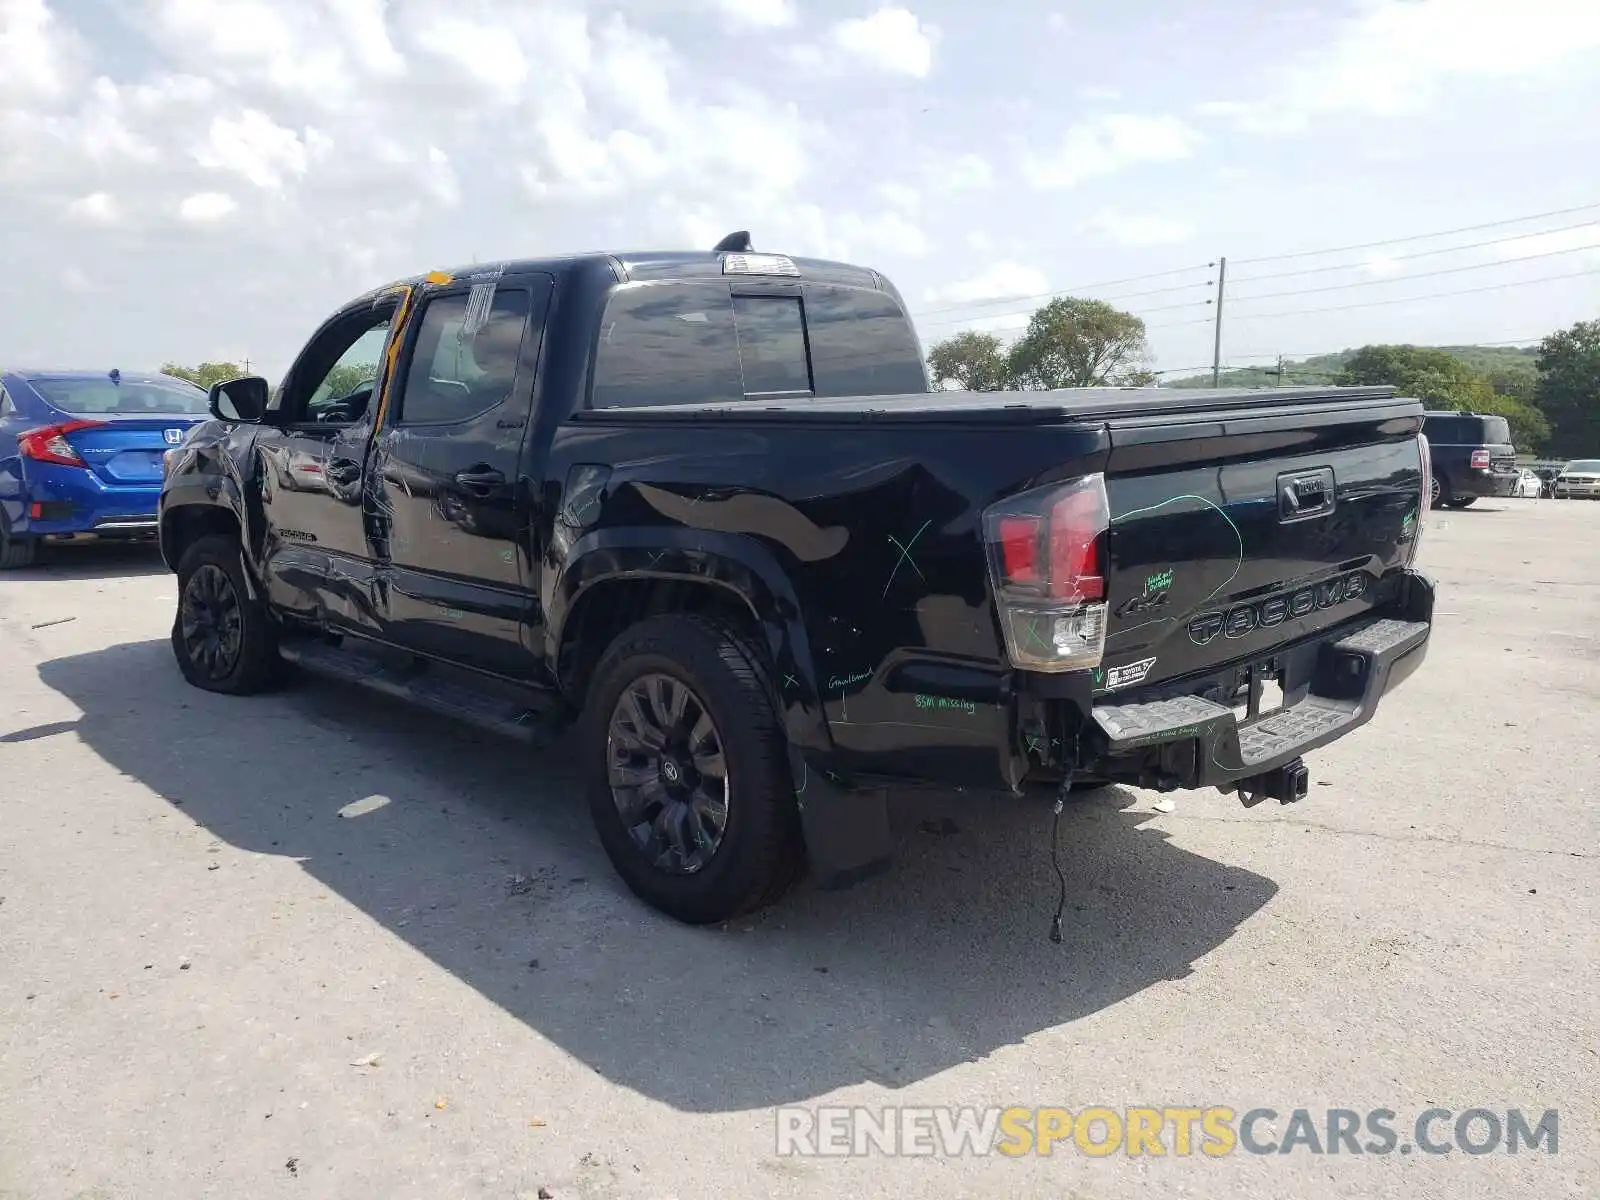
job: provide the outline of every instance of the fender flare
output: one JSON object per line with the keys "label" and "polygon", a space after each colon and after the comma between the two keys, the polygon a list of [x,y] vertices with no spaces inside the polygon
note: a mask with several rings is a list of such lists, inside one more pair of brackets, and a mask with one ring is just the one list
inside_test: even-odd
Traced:
{"label": "fender flare", "polygon": [[573,542],[544,602],[546,662],[557,663],[569,619],[587,595],[602,585],[620,580],[678,582],[720,588],[743,603],[763,632],[774,672],[773,687],[783,712],[787,736],[793,747],[831,759],[835,751],[821,703],[821,690],[799,600],[785,572],[769,550],[755,539],[740,535],[680,527],[640,526],[593,530]]}
{"label": "fender flare", "polygon": [[245,565],[258,585],[262,580],[260,535],[261,521],[251,520],[245,494],[233,472],[225,468],[195,474],[169,481],[160,498],[158,537],[160,551],[169,568],[176,572],[178,555],[172,552],[170,523],[176,514],[201,509],[225,513],[235,521],[239,529]]}

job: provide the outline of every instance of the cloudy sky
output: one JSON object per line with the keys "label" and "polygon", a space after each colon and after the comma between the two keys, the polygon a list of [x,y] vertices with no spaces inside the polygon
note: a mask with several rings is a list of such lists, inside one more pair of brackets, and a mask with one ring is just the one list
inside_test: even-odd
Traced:
{"label": "cloudy sky", "polygon": [[1209,262],[1230,258],[1224,360],[1240,365],[1374,341],[1460,342],[1523,339],[1600,312],[1600,10],[1598,0],[963,0],[0,0],[0,363],[139,367],[226,357],[277,373],[332,307],[382,281],[440,266],[581,249],[708,247],[730,229],[751,228],[757,247],[844,258],[880,268],[900,284],[927,344],[966,326],[1013,329],[1032,305],[1058,289],[1111,299],[1147,318],[1157,367],[1171,372],[1211,362]]}

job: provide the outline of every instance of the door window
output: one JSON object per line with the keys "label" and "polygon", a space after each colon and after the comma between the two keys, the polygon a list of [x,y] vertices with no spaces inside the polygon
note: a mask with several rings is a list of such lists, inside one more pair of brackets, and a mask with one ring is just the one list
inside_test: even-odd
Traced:
{"label": "door window", "polygon": [[468,292],[441,296],[429,302],[423,312],[399,404],[398,423],[405,425],[458,423],[472,419],[502,404],[510,395],[516,377],[529,320],[531,293],[521,288],[495,288],[491,297],[475,288]]}
{"label": "door window", "polygon": [[368,413],[395,310],[394,304],[379,313],[365,308],[325,328],[302,355],[276,397],[283,423],[348,424],[358,422]]}

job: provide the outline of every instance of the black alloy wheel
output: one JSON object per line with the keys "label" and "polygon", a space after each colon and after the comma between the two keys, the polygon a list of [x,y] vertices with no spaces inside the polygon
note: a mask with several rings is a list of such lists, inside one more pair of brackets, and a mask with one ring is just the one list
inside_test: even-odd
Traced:
{"label": "black alloy wheel", "polygon": [[634,845],[658,870],[686,876],[703,870],[720,849],[728,822],[730,789],[721,735],[704,702],[687,684],[664,673],[641,675],[618,697],[607,729],[607,777],[619,817]]}
{"label": "black alloy wheel", "polygon": [[199,673],[213,684],[227,679],[237,668],[244,647],[243,614],[238,594],[226,573],[215,563],[205,563],[187,579],[180,601],[178,619],[185,652]]}
{"label": "black alloy wheel", "polygon": [[220,533],[201,537],[182,552],[178,567],[178,603],[171,631],[171,645],[180,669],[188,683],[208,691],[237,695],[256,693],[283,680],[288,665],[278,652],[277,629],[261,599],[252,588],[244,563],[243,550],[236,538]]}

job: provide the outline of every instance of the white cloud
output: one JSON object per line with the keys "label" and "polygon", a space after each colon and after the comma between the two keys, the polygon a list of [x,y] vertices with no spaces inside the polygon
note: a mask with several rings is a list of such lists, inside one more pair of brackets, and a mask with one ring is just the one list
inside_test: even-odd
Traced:
{"label": "white cloud", "polygon": [[969,152],[957,156],[942,172],[941,184],[945,190],[955,192],[985,189],[993,185],[994,179],[993,169],[985,158],[978,154]]}
{"label": "white cloud", "polygon": [[106,290],[79,268],[75,266],[69,266],[62,272],[61,279],[62,286],[68,291],[75,294],[86,295]]}
{"label": "white cloud", "polygon": [[713,6],[734,24],[760,29],[776,29],[793,25],[797,19],[797,12],[793,0],[712,0]]}
{"label": "white cloud", "polygon": [[121,211],[114,197],[109,193],[101,191],[88,194],[73,201],[67,207],[68,215],[77,220],[96,225],[114,225],[120,222],[122,216]]}
{"label": "white cloud", "polygon": [[1121,99],[1122,93],[1119,89],[1103,86],[1087,85],[1079,88],[1077,94],[1080,99],[1093,103],[1104,102],[1114,102]]}
{"label": "white cloud", "polygon": [[237,202],[227,194],[216,192],[203,192],[188,196],[181,203],[178,210],[179,216],[185,221],[198,224],[206,224],[218,221],[234,212],[238,207]]}
{"label": "white cloud", "polygon": [[931,305],[959,305],[998,300],[1037,298],[1049,291],[1048,279],[1038,267],[1004,259],[990,266],[975,276],[928,290],[924,295]]}
{"label": "white cloud", "polygon": [[1060,33],[1067,31],[1070,27],[1070,21],[1064,14],[1058,11],[1052,11],[1046,15],[1046,26],[1051,32]]}
{"label": "white cloud", "polygon": [[438,146],[430,146],[428,150],[428,166],[424,174],[423,184],[439,202],[449,207],[454,207],[460,203],[461,195],[458,177],[448,156]]}
{"label": "white cloud", "polygon": [[83,49],[80,39],[64,27],[43,0],[0,0],[0,103],[12,97],[17,102],[51,102],[66,96],[80,71]]}
{"label": "white cloud", "polygon": [[907,9],[900,7],[883,7],[866,17],[842,21],[833,27],[833,40],[844,51],[885,72],[923,78],[928,76],[932,68],[935,32]]}
{"label": "white cloud", "polygon": [[[1312,191],[1290,164],[1240,157],[1237,177],[1198,161],[1197,113],[1149,106],[1168,93],[1222,102],[1224,124],[1269,114],[1256,102],[1294,95],[1283,75],[1219,94],[1214,61],[1173,61],[1158,77],[1106,67],[1143,61],[1149,33],[1135,22],[1095,20],[1093,47],[1079,39],[1077,9],[1051,0],[1020,26],[1074,54],[1061,87],[1032,88],[1024,75],[947,69],[938,10],[907,0],[537,0],[128,0],[109,21],[83,0],[0,0],[0,254],[12,275],[64,288],[64,264],[79,262],[100,289],[82,300],[106,331],[105,353],[123,362],[195,357],[250,336],[252,357],[275,372],[333,306],[382,280],[425,268],[598,247],[707,246],[733,229],[752,229],[757,246],[878,265],[911,295],[1035,296],[1049,279],[1112,278],[1129,272],[1114,229],[1135,242],[1173,235],[1149,217],[1238,231],[1238,256],[1376,239],[1553,207],[1522,175],[1487,212],[1467,148],[1441,125],[1415,136],[1397,119],[1355,159],[1329,129],[1315,159],[1348,164]],[[1544,32],[1506,53],[1522,74],[1497,76],[1479,62],[1474,122],[1480,142],[1560,137],[1565,163],[1593,162],[1600,145],[1580,73],[1591,4],[1568,0],[1566,28],[1551,19],[1558,0],[1528,0],[1526,11]],[[1224,63],[1223,81],[1324,66],[1391,5],[1383,0],[1343,0],[1274,51]],[[70,334],[0,279],[0,326],[12,346],[70,358]],[[1436,305],[1444,340],[1503,330],[1503,300],[1491,294]],[[1547,328],[1591,314],[1593,294],[1580,281],[1517,293]],[[1415,340],[1433,329],[1355,327],[1357,319],[1397,316],[1380,308],[1306,321],[1305,338]],[[201,302],[204,278],[223,269],[255,290],[252,319]],[[1005,21],[964,26],[960,55],[974,63],[1007,61]],[[1206,361],[1206,329],[1161,333],[1163,361]],[[1212,21],[1220,45],[1249,46],[1254,18],[1223,5]],[[1009,184],[1014,176],[1050,188],[1093,181],[1092,200],[1080,206]],[[1415,49],[1396,68],[1444,85],[1460,78]],[[1007,328],[1037,300],[978,305],[982,325]],[[121,312],[112,302],[137,280],[153,297],[145,311]],[[1145,185],[1171,179],[1182,205],[1153,198]],[[1013,131],[1051,131],[1022,152],[1009,148]],[[1064,41],[1045,28],[1052,7],[1073,23]],[[793,67],[800,45],[814,52],[820,77]],[[951,284],[950,248],[975,277]],[[1437,14],[1446,0],[1412,0],[1410,7]],[[1078,233],[1102,209],[1120,218]],[[1469,13],[1462,20],[1481,34],[1493,24]],[[1452,261],[1495,261],[1488,249]],[[76,247],[92,232],[92,263]]]}
{"label": "white cloud", "polygon": [[1191,239],[1196,231],[1189,221],[1178,218],[1136,213],[1110,208],[1102,210],[1079,227],[1084,230],[1100,232],[1116,244],[1133,247],[1163,246],[1180,244]]}
{"label": "white cloud", "polygon": [[1563,254],[1583,252],[1581,258],[1591,260],[1600,259],[1600,223],[1590,223],[1574,228],[1535,234],[1500,243],[1487,249],[1493,257],[1503,260],[1545,254]]}
{"label": "white cloud", "polygon": [[1252,101],[1218,101],[1202,106],[1203,115],[1231,118],[1248,131],[1270,133],[1299,132],[1315,117],[1342,112],[1388,117],[1427,108],[1455,78],[1476,78],[1498,82],[1543,79],[1560,70],[1591,71],[1600,45],[1600,4],[1582,0],[1362,0],[1358,14],[1342,22],[1325,48],[1310,52],[1272,76],[1267,95]]}
{"label": "white cloud", "polygon": [[930,247],[928,240],[921,228],[910,217],[898,212],[888,212],[872,218],[861,218],[848,215],[840,222],[840,236],[846,239],[850,249],[839,257],[849,257],[858,253],[876,257],[886,254],[906,258],[916,258],[928,254]]}
{"label": "white cloud", "polygon": [[530,62],[518,40],[493,23],[477,20],[451,11],[434,11],[422,19],[416,31],[417,40],[424,51],[441,59],[462,78],[471,82],[496,99],[510,103],[519,97],[530,76]]}
{"label": "white cloud", "polygon": [[277,191],[286,179],[304,176],[309,166],[308,140],[315,142],[320,139],[314,130],[307,130],[307,139],[280,125],[259,111],[247,108],[237,118],[217,117],[211,122],[206,142],[195,150],[195,158],[203,167],[238,174],[258,188]]}
{"label": "white cloud", "polygon": [[1174,161],[1192,157],[1201,139],[1198,133],[1183,121],[1170,115],[1146,116],[1127,114],[1107,114],[1070,127],[1058,148],[1047,158],[1032,157],[1024,162],[1025,175],[1036,188],[1059,189],[1072,187],[1092,177],[1107,175],[1136,164]]}
{"label": "white cloud", "polygon": [[921,193],[915,188],[905,184],[894,182],[889,182],[876,185],[873,192],[891,208],[909,214],[915,214],[921,208]]}
{"label": "white cloud", "polygon": [[979,317],[960,322],[957,330],[966,329],[1000,335],[1018,332],[1025,329],[1031,316],[1031,312],[1017,311]]}

